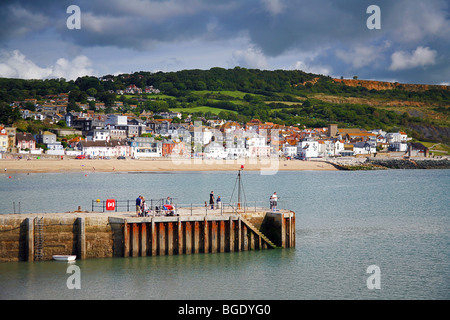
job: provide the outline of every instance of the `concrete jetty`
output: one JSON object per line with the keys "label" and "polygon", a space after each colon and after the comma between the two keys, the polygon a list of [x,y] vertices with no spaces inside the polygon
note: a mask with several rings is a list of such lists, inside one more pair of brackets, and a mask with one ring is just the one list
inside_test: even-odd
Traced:
{"label": "concrete jetty", "polygon": [[295,212],[288,210],[271,211],[267,208],[256,208],[244,211],[210,210],[205,215],[205,207],[179,209],[176,216],[160,216],[138,217],[132,212],[77,212],[34,214],[0,214],[0,262],[17,261],[30,261],[51,260],[53,255],[76,255],[78,259],[113,257],[129,257],[207,253],[215,253],[295,247]]}

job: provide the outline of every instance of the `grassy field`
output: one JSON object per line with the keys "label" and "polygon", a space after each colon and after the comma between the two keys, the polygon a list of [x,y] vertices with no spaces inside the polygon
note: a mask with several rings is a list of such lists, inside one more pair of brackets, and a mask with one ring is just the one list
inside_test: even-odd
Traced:
{"label": "grassy field", "polygon": [[437,156],[443,156],[450,155],[450,146],[447,145],[443,143],[427,142],[421,141],[417,141],[415,142],[419,142],[422,144],[426,147],[429,148],[432,153]]}
{"label": "grassy field", "polygon": [[216,108],[205,106],[198,106],[200,107],[184,108],[171,108],[170,111],[179,112],[185,112],[189,113],[200,112],[210,112],[213,114],[217,115],[222,111],[236,113],[238,112],[224,109]]}
{"label": "grassy field", "polygon": [[238,91],[225,91],[227,90],[215,91],[204,90],[200,91],[191,91],[191,93],[198,95],[202,95],[202,96],[211,94],[216,95],[220,95],[227,96],[238,99],[243,99],[245,95],[250,94],[248,95],[256,96],[260,96],[260,95]]}
{"label": "grassy field", "polygon": [[[136,95],[124,94],[123,96],[127,98],[128,99],[137,99],[141,98],[152,99],[158,99],[162,100],[169,99],[175,99],[175,97],[163,94],[148,94]],[[119,101],[119,100],[122,95],[116,95],[116,100]]]}

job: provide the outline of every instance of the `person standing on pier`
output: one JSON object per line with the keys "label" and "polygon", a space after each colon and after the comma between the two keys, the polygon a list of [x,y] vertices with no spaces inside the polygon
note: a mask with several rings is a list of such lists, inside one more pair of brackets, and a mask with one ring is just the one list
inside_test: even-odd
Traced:
{"label": "person standing on pier", "polygon": [[209,201],[212,210],[213,208],[214,210],[214,204],[215,200],[214,197],[214,193],[215,192],[211,191],[210,196],[210,203]]}
{"label": "person standing on pier", "polygon": [[142,202],[141,195],[139,195],[139,196],[136,200],[136,215],[139,216],[141,211],[141,206]]}
{"label": "person standing on pier", "polygon": [[221,208],[221,200],[220,196],[218,196],[216,202],[216,208],[219,209]]}
{"label": "person standing on pier", "polygon": [[272,196],[270,198],[270,208],[274,211],[276,211],[277,203],[278,198],[276,192],[274,192]]}

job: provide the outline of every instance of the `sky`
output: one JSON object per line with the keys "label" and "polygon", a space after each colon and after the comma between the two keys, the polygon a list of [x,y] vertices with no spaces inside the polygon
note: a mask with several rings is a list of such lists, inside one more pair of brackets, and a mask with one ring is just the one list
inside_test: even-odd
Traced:
{"label": "sky", "polygon": [[[335,77],[353,78],[405,83],[450,84],[450,1],[444,0],[211,0],[2,0],[0,4],[0,77],[32,79],[64,78],[71,81],[83,75],[100,76],[140,71],[165,72],[187,69],[233,68],[237,66],[244,68],[298,70]],[[81,10],[78,19],[68,7],[75,4]],[[379,7],[379,13],[367,9],[373,5]],[[75,22],[79,22],[79,28],[68,28]],[[377,23],[379,28],[372,28]]]}

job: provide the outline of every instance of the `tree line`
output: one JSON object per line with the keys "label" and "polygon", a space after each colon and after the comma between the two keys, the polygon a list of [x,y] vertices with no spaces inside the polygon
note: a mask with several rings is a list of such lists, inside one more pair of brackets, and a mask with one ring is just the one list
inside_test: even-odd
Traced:
{"label": "tree line", "polygon": [[[199,106],[221,109],[219,118],[244,122],[255,118],[276,123],[291,125],[304,125],[308,127],[322,127],[331,122],[346,126],[356,126],[368,128],[378,128],[407,127],[412,124],[429,124],[430,120],[360,104],[333,104],[311,98],[316,92],[345,97],[369,97],[367,98],[431,102],[437,104],[435,111],[447,115],[450,98],[450,91],[438,88],[422,91],[408,91],[400,87],[392,90],[369,90],[363,87],[352,87],[335,81],[330,77],[308,73],[297,70],[275,70],[271,71],[236,67],[232,69],[214,68],[207,70],[185,70],[174,72],[136,72],[132,74],[106,75],[100,78],[88,76],[68,81],[64,79],[30,80],[0,78],[0,122],[10,124],[21,115],[8,106],[14,101],[21,101],[32,98],[42,101],[46,96],[69,92],[69,110],[75,110],[77,102],[88,103],[87,98],[91,96],[105,104],[108,113],[116,101],[122,101],[126,108],[133,104],[138,107],[133,111],[137,114],[145,110],[156,112],[168,111],[172,108],[189,108]],[[149,95],[145,101],[136,96],[118,96],[115,91],[124,89],[133,84],[143,89],[148,85],[161,90],[163,95]],[[196,113],[196,116],[212,116],[212,113]],[[227,92],[243,92],[243,96],[236,96]],[[23,106],[32,110],[33,106],[27,105]]]}

